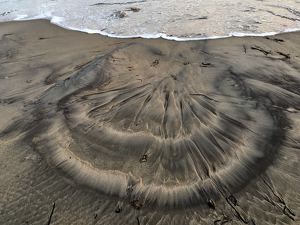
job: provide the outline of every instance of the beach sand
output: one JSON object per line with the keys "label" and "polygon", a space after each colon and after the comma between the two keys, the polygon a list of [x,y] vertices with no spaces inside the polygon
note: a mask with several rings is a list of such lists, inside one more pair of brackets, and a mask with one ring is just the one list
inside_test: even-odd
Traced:
{"label": "beach sand", "polygon": [[208,224],[299,224],[300,202],[300,115],[300,32],[288,33],[266,37],[235,37],[222,39],[180,42],[157,39],[118,39],[62,29],[45,20],[0,23],[0,181],[0,224]]}

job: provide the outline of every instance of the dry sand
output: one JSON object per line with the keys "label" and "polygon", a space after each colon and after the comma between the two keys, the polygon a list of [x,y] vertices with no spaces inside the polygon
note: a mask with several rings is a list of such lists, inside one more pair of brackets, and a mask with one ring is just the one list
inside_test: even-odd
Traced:
{"label": "dry sand", "polygon": [[137,39],[117,39],[65,30],[43,20],[0,23],[0,169],[0,224],[48,224],[52,209],[51,224],[216,224],[299,224],[300,202],[300,132],[300,33],[290,33],[269,37],[228,38],[215,40],[180,42],[157,39],[153,40]]}

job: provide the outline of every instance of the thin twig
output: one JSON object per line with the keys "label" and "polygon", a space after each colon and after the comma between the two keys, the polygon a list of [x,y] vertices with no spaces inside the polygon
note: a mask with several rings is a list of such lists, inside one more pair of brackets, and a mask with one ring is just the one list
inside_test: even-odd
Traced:
{"label": "thin twig", "polygon": [[51,220],[55,207],[55,203],[53,203],[53,206],[52,211],[50,215],[49,221],[48,221],[47,225],[50,225]]}

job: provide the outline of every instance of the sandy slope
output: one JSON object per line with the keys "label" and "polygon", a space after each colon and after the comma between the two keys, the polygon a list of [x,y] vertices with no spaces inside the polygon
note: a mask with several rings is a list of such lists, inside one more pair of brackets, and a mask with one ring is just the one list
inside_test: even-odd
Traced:
{"label": "sandy slope", "polygon": [[50,224],[226,224],[298,224],[300,210],[299,197],[300,101],[300,33],[291,33],[265,38],[232,38],[203,41],[178,42],[162,40],[126,39],[116,39],[64,30],[44,20],[0,23],[0,109],[1,147],[0,224],[47,224],[54,202],[55,207]]}

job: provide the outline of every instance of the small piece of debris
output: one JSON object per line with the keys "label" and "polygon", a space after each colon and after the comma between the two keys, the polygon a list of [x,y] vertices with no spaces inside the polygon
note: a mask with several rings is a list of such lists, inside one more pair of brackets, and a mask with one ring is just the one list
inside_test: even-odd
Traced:
{"label": "small piece of debris", "polygon": [[214,209],[216,208],[215,202],[211,199],[206,203],[208,204],[209,208]]}
{"label": "small piece of debris", "polygon": [[115,210],[115,213],[121,213],[121,208],[120,208],[117,206]]}
{"label": "small piece of debris", "polygon": [[278,54],[284,56],[285,56],[286,59],[290,59],[290,54],[286,54],[280,51],[277,51]]}
{"label": "small piece of debris", "polygon": [[171,75],[171,77],[175,80],[177,80],[177,77],[175,75]]}
{"label": "small piece of debris", "polygon": [[271,51],[267,51],[258,46],[254,46],[256,47],[251,47],[251,49],[260,51],[261,52],[265,54],[266,55],[271,54]]}
{"label": "small piece of debris", "polygon": [[155,66],[159,64],[159,60],[155,60],[152,65],[153,66]]}
{"label": "small piece of debris", "polygon": [[140,159],[140,163],[147,162],[148,157],[149,156],[145,155]]}
{"label": "small piece of debris", "polygon": [[117,18],[124,18],[128,16],[125,12],[119,11],[116,12],[111,15]]}
{"label": "small piece of debris", "polygon": [[[136,126],[140,125],[138,124],[144,121],[144,119],[141,120],[137,122],[139,123],[136,123]],[[143,80],[141,79],[140,79],[141,81]]]}
{"label": "small piece of debris", "polygon": [[53,203],[52,211],[51,212],[47,225],[50,225],[51,221],[54,211],[55,207],[55,203]]}
{"label": "small piece of debris", "polygon": [[271,40],[277,42],[284,42],[284,40],[283,39],[273,38],[275,39],[267,37],[266,38],[266,39]]}
{"label": "small piece of debris", "polygon": [[130,8],[131,11],[135,12],[139,12],[140,10],[140,8]]}
{"label": "small piece of debris", "polygon": [[202,63],[202,66],[207,66],[211,65],[211,63]]}
{"label": "small piece of debris", "polygon": [[208,17],[207,16],[203,16],[201,17],[189,19],[190,20],[199,20],[208,19]]}
{"label": "small piece of debris", "polygon": [[155,60],[152,64],[151,67],[153,67],[159,64],[159,60]]}
{"label": "small piece of debris", "polygon": [[145,203],[145,201],[139,204],[137,204],[135,203],[139,201],[139,197],[138,197],[132,201],[131,204],[136,210],[141,210],[143,207]]}

